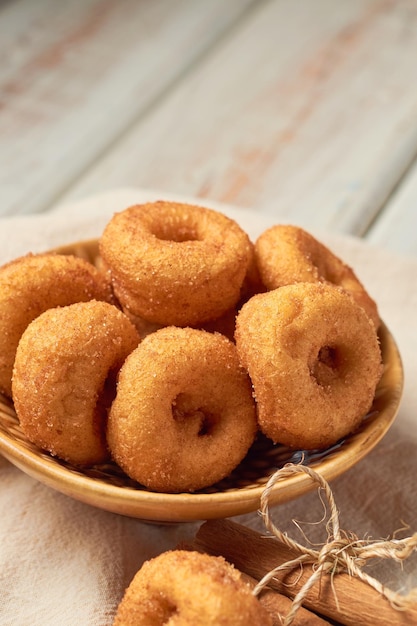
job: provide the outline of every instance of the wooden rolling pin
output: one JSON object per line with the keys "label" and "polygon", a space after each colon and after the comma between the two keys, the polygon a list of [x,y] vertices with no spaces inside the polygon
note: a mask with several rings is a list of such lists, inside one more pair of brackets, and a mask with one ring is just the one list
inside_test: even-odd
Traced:
{"label": "wooden rolling pin", "polygon": [[[366,582],[343,573],[338,573],[332,577],[324,575],[318,584],[311,588],[307,594],[303,603],[306,608],[346,626],[417,626],[417,604],[402,610],[395,609],[388,600]],[[198,531],[193,544],[195,548],[213,555],[220,555],[233,564],[240,570],[258,581],[271,570],[300,556],[300,552],[288,546],[275,538],[264,536],[250,529],[229,520],[213,520],[203,524]],[[313,572],[312,566],[304,564],[302,570],[298,567],[287,573],[280,572],[279,576],[270,581],[269,586],[284,595],[293,598]]]}

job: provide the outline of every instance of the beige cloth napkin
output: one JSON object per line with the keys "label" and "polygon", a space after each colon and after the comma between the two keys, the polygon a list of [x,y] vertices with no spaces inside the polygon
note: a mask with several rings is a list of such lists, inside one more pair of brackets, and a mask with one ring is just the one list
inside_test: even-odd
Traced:
{"label": "beige cloth napkin", "polygon": [[[52,490],[29,477],[0,456],[0,623],[4,626],[73,625],[106,626],[110,624],[125,587],[144,560],[176,545],[194,534],[197,524],[155,526],[90,507]],[[397,420],[389,433],[369,456],[331,484],[339,510],[342,528],[356,533],[359,537],[386,538],[405,525],[411,526],[401,536],[417,531],[417,494],[415,486],[417,471],[417,329],[415,318],[417,307],[417,261],[397,257],[383,250],[372,248],[355,239],[320,233],[314,233],[353,267],[379,304],[381,315],[396,339],[402,355],[406,380],[402,404]],[[0,263],[30,251],[40,251],[65,243],[99,236],[112,214],[134,203],[168,197],[157,192],[126,189],[106,193],[59,209],[46,215],[0,219]],[[320,520],[324,511],[315,492],[274,510],[276,524],[299,540],[292,518],[307,522]],[[417,560],[413,556],[403,567],[392,563],[377,563],[369,569],[371,573],[394,588],[405,591],[417,585]],[[276,221],[273,217],[210,203],[206,204],[225,212],[238,221],[253,238]],[[260,517],[255,513],[237,519],[257,529],[262,529]],[[323,524],[303,526],[310,539],[321,537]]]}

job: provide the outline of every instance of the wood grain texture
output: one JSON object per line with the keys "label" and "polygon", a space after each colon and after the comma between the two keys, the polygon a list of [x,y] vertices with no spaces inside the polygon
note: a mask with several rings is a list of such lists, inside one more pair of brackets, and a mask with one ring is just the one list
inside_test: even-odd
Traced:
{"label": "wood grain texture", "polygon": [[386,248],[403,255],[417,256],[417,164],[415,164],[386,204],[378,219],[370,228],[366,235],[366,240],[373,244]]}
{"label": "wood grain texture", "polygon": [[254,0],[209,1],[201,0],[78,0],[58,4],[52,0],[18,0],[0,5],[0,135],[2,139],[0,146],[0,214],[30,213],[45,210],[78,177],[163,95],[248,8]]}
{"label": "wood grain texture", "polygon": [[[413,604],[402,610],[398,610],[383,596],[367,583],[344,572],[323,576],[318,584],[310,588],[304,599],[305,607],[346,626],[394,626],[411,626],[417,624],[417,606]],[[274,538],[263,535],[230,520],[216,520],[207,522],[200,527],[193,545],[198,549],[217,556],[221,555],[243,572],[258,580],[278,566],[289,563],[300,556],[300,552]],[[271,588],[293,599],[312,574],[314,570],[312,565],[304,564],[303,568],[295,567],[278,573],[270,582]]]}
{"label": "wood grain texture", "polygon": [[415,86],[417,47],[417,4],[412,0],[342,0],[335,5],[333,0],[273,0],[262,5],[223,42],[154,109],[114,146],[112,152],[86,174],[64,199],[75,198],[108,186],[142,186],[214,199],[273,213],[277,219],[361,236],[376,216],[417,151],[417,93]]}
{"label": "wood grain texture", "polygon": [[57,5],[53,0],[0,2],[0,164],[0,216],[45,211],[92,193],[122,186],[150,188],[248,207],[273,215],[276,221],[294,222],[309,228],[354,234],[398,252],[417,255],[417,170],[411,168],[417,154],[417,100],[415,60],[417,56],[417,3],[413,0],[339,0],[336,7],[334,0],[212,0],[75,0]]}

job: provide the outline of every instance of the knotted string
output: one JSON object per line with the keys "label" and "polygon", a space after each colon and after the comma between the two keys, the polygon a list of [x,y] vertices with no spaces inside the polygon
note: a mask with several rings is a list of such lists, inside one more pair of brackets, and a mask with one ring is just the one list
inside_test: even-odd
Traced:
{"label": "knotted string", "polygon": [[[378,557],[391,559],[400,562],[408,558],[417,547],[417,532],[405,539],[399,540],[394,539],[373,541],[369,540],[360,540],[348,534],[340,529],[338,510],[331,490],[324,478],[310,467],[300,464],[289,463],[274,473],[269,480],[262,494],[260,511],[266,528],[274,537],[299,553],[298,557],[273,569],[262,578],[253,590],[253,595],[258,595],[279,572],[291,570],[304,564],[313,564],[313,572],[294,597],[291,608],[282,626],[290,626],[309,591],[320,579],[323,574],[334,575],[343,572],[356,577],[370,585],[388,600],[395,609],[406,610],[416,600],[413,592],[408,596],[403,596],[387,588],[377,580],[362,571],[362,567],[368,559]],[[318,550],[301,545],[277,528],[271,518],[269,501],[271,492],[276,482],[297,474],[306,473],[323,491],[329,505],[330,512],[327,524],[328,541]]]}

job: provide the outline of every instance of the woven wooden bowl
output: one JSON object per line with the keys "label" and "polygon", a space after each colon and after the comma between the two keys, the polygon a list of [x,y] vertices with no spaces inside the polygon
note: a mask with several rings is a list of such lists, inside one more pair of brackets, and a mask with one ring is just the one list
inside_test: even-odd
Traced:
{"label": "woven wooden bowl", "polygon": [[[268,479],[273,472],[287,462],[304,462],[314,467],[326,480],[330,480],[345,472],[369,453],[383,437],[393,422],[398,410],[403,387],[403,370],[400,356],[394,340],[386,326],[381,324],[380,338],[384,368],[384,373],[378,386],[371,411],[364,419],[358,431],[327,450],[316,452],[292,451],[282,446],[275,446],[265,438],[259,437],[242,463],[226,479],[207,489],[193,493],[169,494],[150,492],[127,477],[117,465],[111,464],[96,466],[87,470],[81,470],[49,455],[27,441],[21,430],[11,401],[0,394],[0,452],[13,464],[32,477],[64,494],[91,505],[120,514],[158,523],[193,521],[234,516],[254,511],[259,508],[260,498]],[[271,494],[270,504],[278,504],[295,498],[311,490],[313,485],[307,476],[300,474],[276,484]],[[59,248],[57,252],[77,255],[99,266],[98,245],[95,241],[82,242]]]}

